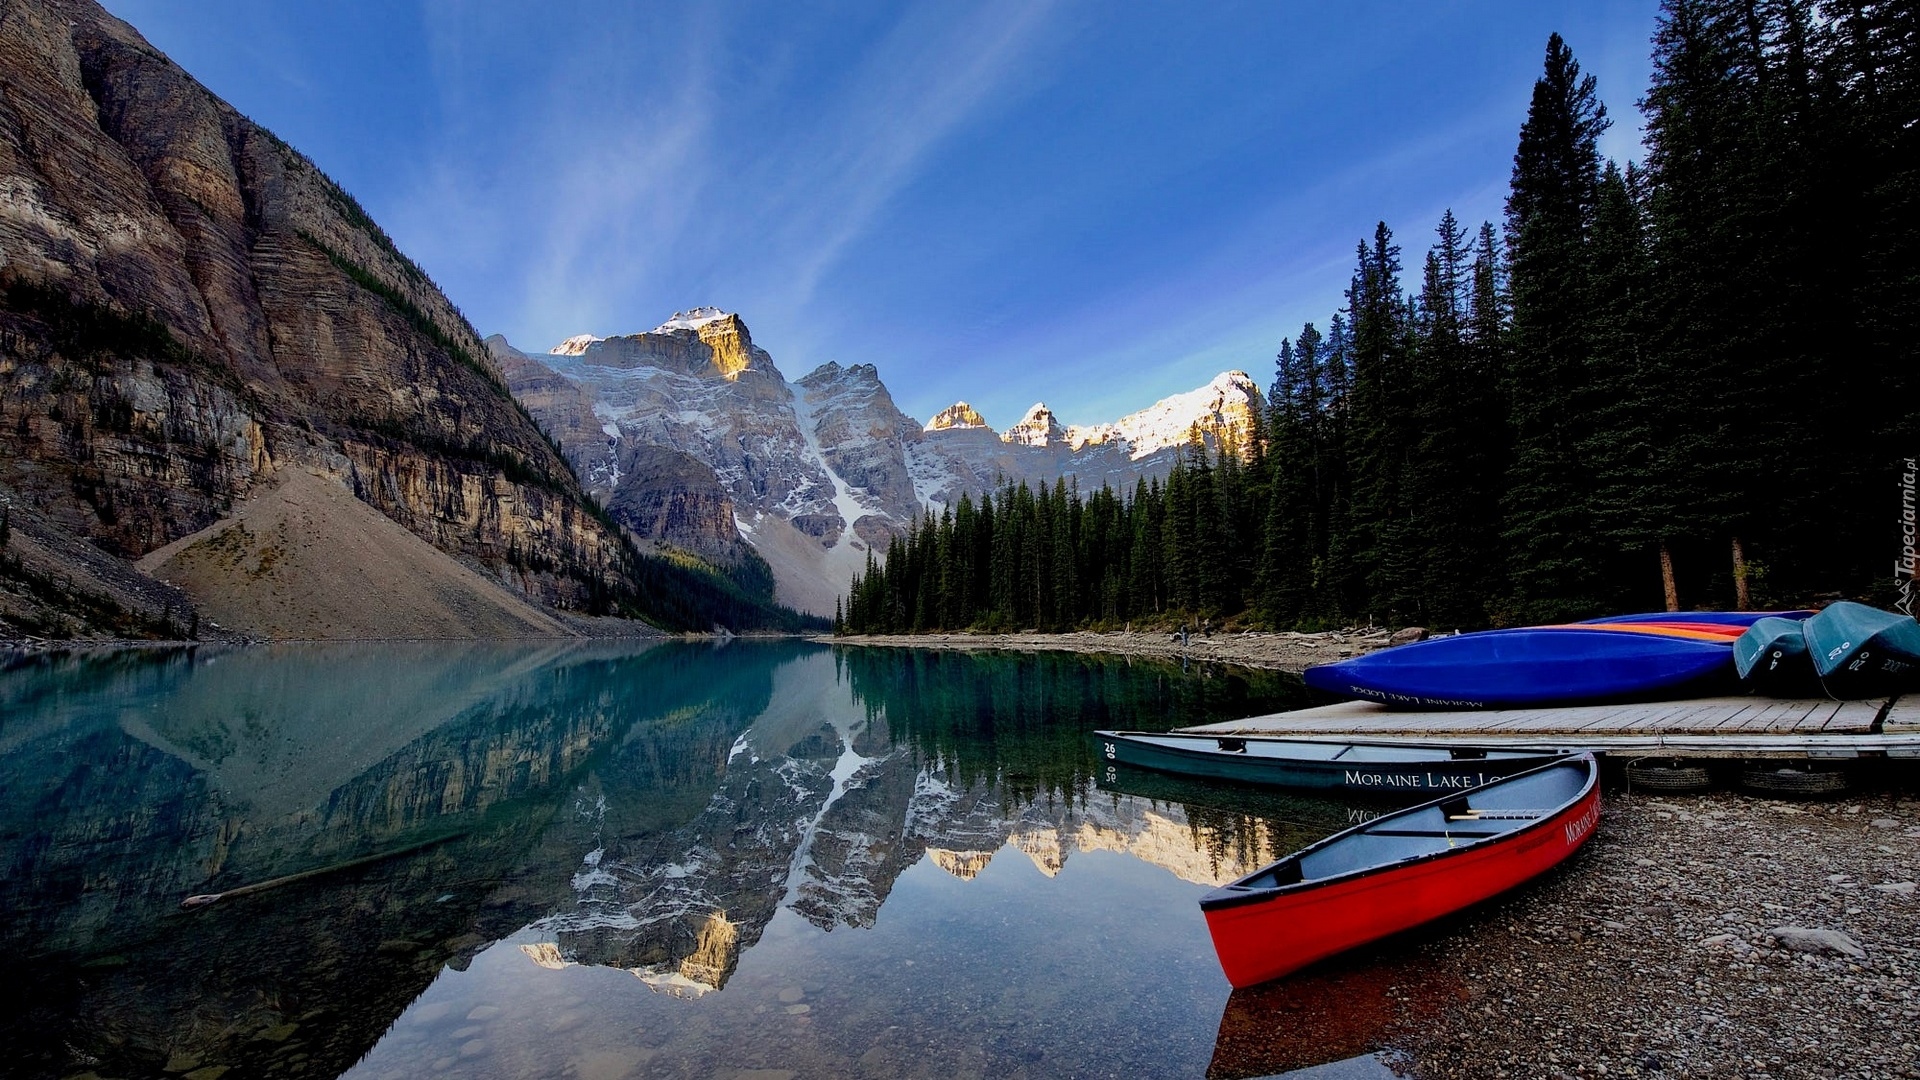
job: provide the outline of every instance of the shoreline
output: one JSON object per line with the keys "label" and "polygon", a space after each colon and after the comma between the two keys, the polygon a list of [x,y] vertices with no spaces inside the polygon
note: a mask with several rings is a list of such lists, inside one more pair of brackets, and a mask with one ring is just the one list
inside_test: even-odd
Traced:
{"label": "shoreline", "polygon": [[[1790,801],[1725,790],[1691,795],[1609,791],[1597,840],[1565,867],[1389,954],[1375,953],[1332,975],[1351,978],[1370,970],[1391,985],[1384,1043],[1409,1059],[1422,1078],[1619,1076],[1920,1077],[1920,947],[1911,930],[1920,911],[1914,883],[1920,872],[1920,791],[1909,781],[1826,801]],[[1838,933],[1800,939],[1793,928]]]}
{"label": "shoreline", "polygon": [[1386,646],[1392,632],[1381,629],[1305,633],[1283,632],[1245,632],[1192,635],[1185,646],[1167,631],[1133,631],[993,634],[951,633],[916,635],[813,635],[808,640],[834,646],[937,649],[958,651],[1066,652],[1179,661],[1184,660],[1299,673],[1309,666],[1341,659]]}

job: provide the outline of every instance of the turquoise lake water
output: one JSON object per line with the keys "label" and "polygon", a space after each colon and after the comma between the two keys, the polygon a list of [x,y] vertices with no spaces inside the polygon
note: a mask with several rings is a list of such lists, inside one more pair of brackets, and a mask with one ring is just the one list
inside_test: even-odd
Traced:
{"label": "turquoise lake water", "polygon": [[[1162,729],[1301,705],[1306,692],[1293,676],[1059,655],[975,655],[754,641],[726,645],[369,643],[0,657],[0,887],[8,977],[0,981],[0,1060],[17,1076],[641,1078],[1259,1076],[1318,1066],[1309,1076],[1377,1077],[1381,1000],[1368,964],[1233,995],[1219,971],[1195,900],[1208,889],[1378,809],[1111,772],[1086,734],[1099,727]],[[183,909],[185,897],[222,893],[219,902]]]}

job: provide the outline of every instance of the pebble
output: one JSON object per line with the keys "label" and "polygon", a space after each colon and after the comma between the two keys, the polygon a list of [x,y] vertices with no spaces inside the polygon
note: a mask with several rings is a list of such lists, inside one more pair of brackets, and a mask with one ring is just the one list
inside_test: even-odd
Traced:
{"label": "pebble", "polygon": [[784,1004],[791,1004],[801,1002],[807,996],[802,988],[795,986],[782,989],[777,996],[779,1001]]}
{"label": "pebble", "polygon": [[466,1014],[466,1019],[470,1021],[484,1022],[489,1021],[499,1016],[503,1011],[500,1007],[489,1005],[482,1005],[476,1007]]}
{"label": "pebble", "polygon": [[472,1058],[482,1056],[490,1050],[487,1040],[475,1038],[464,1043],[459,1048],[459,1056],[467,1058]]}
{"label": "pebble", "polygon": [[574,1080],[624,1080],[655,1054],[654,1050],[626,1049],[601,1051],[590,1054],[576,1061],[574,1067]]}
{"label": "pebble", "polygon": [[1865,950],[1852,938],[1843,932],[1825,928],[1812,928],[1789,926],[1780,926],[1767,932],[1786,948],[1801,953],[1811,954],[1830,953],[1859,958],[1867,956]]}

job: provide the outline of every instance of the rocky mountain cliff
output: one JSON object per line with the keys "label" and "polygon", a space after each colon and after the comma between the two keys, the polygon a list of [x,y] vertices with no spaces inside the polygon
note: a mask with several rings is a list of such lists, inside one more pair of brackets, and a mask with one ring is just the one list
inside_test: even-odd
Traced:
{"label": "rocky mountain cliff", "polygon": [[827,363],[797,380],[787,381],[738,315],[698,307],[641,334],[603,338],[577,334],[539,357],[521,352],[497,335],[487,343],[517,397],[563,450],[592,495],[629,531],[734,566],[746,559],[741,542],[770,566],[780,601],[817,614],[829,614],[850,576],[921,514],[1008,482],[1051,483],[1062,477],[1085,488],[1130,486],[1143,477],[1163,475],[1194,432],[1210,446],[1245,445],[1261,395],[1245,373],[1226,372],[1206,386],[1114,422],[1087,428],[1062,426],[1043,403],[1001,434],[963,401],[922,424],[900,412],[874,365]]}
{"label": "rocky mountain cliff", "polygon": [[[605,612],[624,602],[646,611],[678,570],[637,565],[634,550],[585,495],[567,465],[507,392],[503,376],[461,314],[346,193],[299,153],[228,106],[92,0],[10,0],[0,7],[0,502],[31,510],[38,556],[79,540],[128,561],[221,520],[237,502],[297,465],[337,483],[420,539],[522,596],[557,608]],[[0,619],[25,611],[56,630],[138,632],[143,624],[184,621],[143,608],[162,602],[133,588],[112,588],[101,574],[7,559]],[[701,611],[664,617],[705,627]]]}

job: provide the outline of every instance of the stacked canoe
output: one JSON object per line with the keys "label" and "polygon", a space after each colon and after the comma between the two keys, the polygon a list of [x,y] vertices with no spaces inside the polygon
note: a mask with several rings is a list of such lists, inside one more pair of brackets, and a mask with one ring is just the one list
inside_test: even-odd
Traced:
{"label": "stacked canoe", "polygon": [[1887,696],[1920,688],[1920,622],[1852,602],[1837,602],[1821,611],[1660,613],[1622,616],[1577,623],[1494,630],[1433,639],[1307,669],[1307,684],[1335,696],[1380,702],[1394,708],[1471,709],[1546,707],[1671,699],[1729,692],[1740,686],[1774,696],[1799,697],[1822,693],[1841,700]]}
{"label": "stacked canoe", "polygon": [[1734,656],[1738,676],[1754,690],[1778,696],[1801,696],[1816,687],[1838,700],[1886,697],[1920,689],[1920,623],[1909,617],[1842,600],[1799,623],[1765,619],[1756,622],[1735,641]]}

